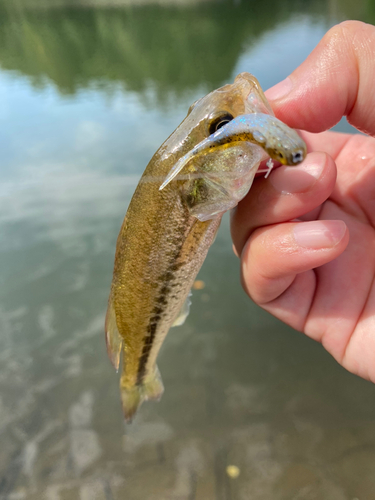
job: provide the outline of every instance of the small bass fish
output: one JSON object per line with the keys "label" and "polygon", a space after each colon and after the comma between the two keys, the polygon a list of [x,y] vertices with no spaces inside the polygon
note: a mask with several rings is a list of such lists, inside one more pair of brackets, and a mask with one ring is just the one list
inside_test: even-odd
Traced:
{"label": "small bass fish", "polygon": [[117,242],[113,278],[109,299],[105,327],[108,354],[115,368],[119,368],[121,352],[123,356],[120,390],[125,420],[131,421],[138,407],[144,400],[160,398],[164,389],[156,363],[156,359],[162,343],[170,328],[183,323],[188,313],[190,289],[212,243],[224,212],[233,207],[246,195],[261,161],[268,156],[284,164],[295,165],[301,162],[306,154],[306,146],[297,133],[275,118],[256,78],[246,72],[236,76],[234,83],[215,90],[197,101],[191,106],[185,119],[157,151],[149,163],[136,189],[121,228]]}

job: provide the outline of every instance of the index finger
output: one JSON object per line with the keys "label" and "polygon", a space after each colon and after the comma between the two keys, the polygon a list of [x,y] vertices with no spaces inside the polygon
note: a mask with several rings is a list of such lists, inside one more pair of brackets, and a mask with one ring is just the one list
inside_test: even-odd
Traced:
{"label": "index finger", "polygon": [[266,94],[275,112],[276,116],[293,128],[298,128],[314,132],[321,132],[334,126],[343,116],[347,116],[348,121],[358,129],[370,135],[375,135],[375,95],[374,91],[375,71],[375,26],[356,21],[348,21],[331,28],[308,57],[289,77],[267,91]]}

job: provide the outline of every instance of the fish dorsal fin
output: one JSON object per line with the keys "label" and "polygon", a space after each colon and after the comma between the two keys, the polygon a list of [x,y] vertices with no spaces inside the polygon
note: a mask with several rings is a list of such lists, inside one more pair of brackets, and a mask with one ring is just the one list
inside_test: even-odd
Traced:
{"label": "fish dorsal fin", "polygon": [[121,350],[123,341],[118,330],[115,312],[113,304],[113,296],[111,292],[109,299],[107,312],[105,322],[105,326],[106,342],[108,355],[114,367],[118,371],[119,367]]}

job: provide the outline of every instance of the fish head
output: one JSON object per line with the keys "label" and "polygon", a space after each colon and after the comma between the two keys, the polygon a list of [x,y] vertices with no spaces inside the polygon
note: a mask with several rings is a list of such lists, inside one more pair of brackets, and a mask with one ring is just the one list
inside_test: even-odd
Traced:
{"label": "fish head", "polygon": [[[190,106],[187,116],[162,146],[160,150],[162,163],[169,166],[165,171],[166,176],[160,187],[161,191],[169,183],[169,189],[179,189],[189,206],[191,214],[202,220],[213,218],[236,205],[248,192],[260,161],[265,158],[264,151],[258,146],[244,141],[230,147],[209,151],[200,157],[184,163],[184,159],[194,148],[237,117],[251,113],[262,113],[274,116],[272,110],[256,78],[248,73],[241,73],[235,78],[234,83],[226,85],[197,100]],[[178,168],[183,163],[183,169]]]}
{"label": "fish head", "polygon": [[175,163],[199,143],[239,115],[258,112],[274,115],[257,79],[249,73],[244,72],[238,75],[232,84],[228,84],[211,92],[205,96],[195,101],[190,107],[186,117],[162,146],[160,151],[163,159],[172,157]]}
{"label": "fish head", "polygon": [[247,73],[240,73],[233,83],[220,88],[195,102],[189,109],[187,117],[165,143],[164,156],[172,165],[160,187],[161,191],[173,181],[176,181],[192,213],[201,220],[206,220],[235,206],[246,194],[250,188],[260,162],[268,156],[284,164],[297,165],[303,160],[306,154],[306,146],[298,133],[276,118],[256,78]]}

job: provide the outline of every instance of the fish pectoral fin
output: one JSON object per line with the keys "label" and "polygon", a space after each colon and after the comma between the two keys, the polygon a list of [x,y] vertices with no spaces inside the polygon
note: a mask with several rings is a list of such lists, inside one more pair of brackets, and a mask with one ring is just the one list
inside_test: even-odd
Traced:
{"label": "fish pectoral fin", "polygon": [[115,311],[113,304],[113,299],[112,294],[110,294],[106,316],[105,322],[105,326],[106,342],[108,355],[117,372],[119,368],[120,357],[123,341],[118,330]]}
{"label": "fish pectoral fin", "polygon": [[237,205],[238,201],[231,191],[229,184],[224,187],[219,181],[209,177],[196,180],[193,180],[185,185],[182,194],[188,206],[190,214],[202,221],[209,220]]}
{"label": "fish pectoral fin", "polygon": [[164,387],[162,381],[159,370],[156,366],[155,369],[154,374],[146,379],[143,383],[127,388],[120,383],[121,397],[124,416],[126,421],[130,423],[141,404],[146,400],[152,400],[159,401],[164,391]]}
{"label": "fish pectoral fin", "polygon": [[185,321],[189,313],[190,309],[191,302],[190,298],[192,294],[190,291],[178,315],[174,321],[172,325],[172,327],[179,326],[181,326]]}

